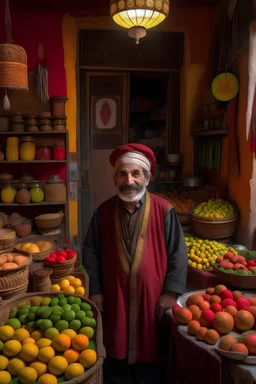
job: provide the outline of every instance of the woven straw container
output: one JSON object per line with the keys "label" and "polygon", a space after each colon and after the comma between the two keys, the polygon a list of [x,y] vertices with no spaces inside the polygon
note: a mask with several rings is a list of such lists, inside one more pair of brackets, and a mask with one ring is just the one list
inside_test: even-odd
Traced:
{"label": "woven straw container", "polygon": [[77,256],[76,256],[71,259],[63,262],[56,262],[54,263],[48,262],[44,260],[44,267],[47,268],[52,269],[51,279],[55,281],[58,280],[60,281],[61,280],[70,275],[71,275],[74,270],[75,263],[77,259]]}
{"label": "woven straw container", "polygon": [[60,226],[64,218],[64,213],[53,213],[51,214],[43,214],[36,217],[35,218],[35,222],[38,228],[43,229],[51,229]]}
{"label": "woven straw container", "polygon": [[16,235],[15,230],[2,228],[1,230],[0,228],[0,251],[5,250],[12,250],[16,240]]}
{"label": "woven straw container", "polygon": [[[102,369],[103,363],[105,356],[105,349],[103,344],[103,340],[102,321],[100,312],[94,303],[82,296],[76,296],[80,297],[81,301],[90,304],[97,324],[95,333],[96,337],[96,344],[97,360],[95,364],[90,368],[86,370],[84,374],[72,380],[63,382],[66,384],[95,384],[102,383]],[[40,292],[24,295],[20,295],[13,298],[7,301],[0,301],[0,325],[3,325],[8,319],[11,309],[24,304],[30,304],[32,298],[36,296],[47,297],[53,298],[57,296],[57,292],[48,292],[44,293]],[[66,297],[75,295],[73,294],[64,293]]]}
{"label": "woven straw container", "polygon": [[12,269],[0,270],[0,297],[1,295],[1,291],[4,290],[8,290],[20,287],[24,285],[26,282],[28,285],[29,271],[29,265],[30,265],[32,261],[32,257],[29,253],[22,251],[18,251],[12,250],[12,252],[1,251],[0,254],[1,255],[5,253],[9,253],[13,255],[15,255],[19,254],[27,257],[27,262],[18,267],[14,269]]}
{"label": "woven straw container", "polygon": [[237,226],[238,220],[238,216],[237,212],[234,216],[226,218],[221,219],[211,218],[206,218],[192,214],[191,215],[191,224],[193,232],[198,236],[204,238],[218,240],[230,238],[235,233]]}
{"label": "woven straw container", "polygon": [[[50,253],[55,251],[55,246],[44,251],[33,253],[31,253],[34,262],[35,261],[43,261],[45,257],[48,257]],[[34,236],[30,236],[26,242],[24,239],[18,239],[20,240],[16,241],[16,244],[24,243],[29,242],[36,243],[39,241],[46,240],[48,240],[43,237],[45,236],[36,235],[32,235]],[[14,248],[15,249],[16,249],[15,245]]]}
{"label": "woven straw container", "polygon": [[220,270],[217,266],[218,265],[214,265],[214,271],[221,283],[237,288],[242,289],[256,289],[256,275],[251,275],[247,276],[232,274]]}

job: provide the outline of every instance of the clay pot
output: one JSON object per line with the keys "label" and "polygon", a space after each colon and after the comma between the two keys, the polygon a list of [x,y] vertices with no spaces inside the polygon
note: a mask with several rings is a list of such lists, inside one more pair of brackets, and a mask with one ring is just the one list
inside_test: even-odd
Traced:
{"label": "clay pot", "polygon": [[31,233],[32,229],[32,228],[31,224],[27,223],[23,223],[25,224],[21,224],[14,227],[16,233],[18,237],[26,237]]}

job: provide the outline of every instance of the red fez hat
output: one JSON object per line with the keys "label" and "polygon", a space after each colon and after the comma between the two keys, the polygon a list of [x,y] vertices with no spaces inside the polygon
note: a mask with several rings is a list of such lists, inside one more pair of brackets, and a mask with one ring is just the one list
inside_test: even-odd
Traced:
{"label": "red fez hat", "polygon": [[[135,143],[130,143],[123,145],[116,148],[111,154],[109,159],[112,166],[113,167],[115,167],[117,162],[119,158],[125,158],[125,154],[129,153],[129,157],[126,157],[128,158],[123,160],[127,163],[129,163],[129,159],[132,160],[131,163],[136,163],[136,154],[138,154],[142,156],[148,160],[150,164],[150,171],[152,172],[156,163],[156,159],[153,151],[148,147],[144,145]],[[134,153],[134,159],[132,159],[132,153]],[[138,164],[140,164],[140,159],[138,159]]]}

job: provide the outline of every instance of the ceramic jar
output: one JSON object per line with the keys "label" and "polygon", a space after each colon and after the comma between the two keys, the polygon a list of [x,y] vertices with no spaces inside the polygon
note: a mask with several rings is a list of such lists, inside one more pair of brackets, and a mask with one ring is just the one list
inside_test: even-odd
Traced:
{"label": "ceramic jar", "polygon": [[36,150],[36,160],[51,160],[52,156],[51,155],[51,147],[47,144],[43,144],[43,143],[39,145],[38,146]]}
{"label": "ceramic jar", "polygon": [[35,183],[30,185],[30,190],[31,202],[34,203],[41,203],[44,199],[44,191],[40,183]]}
{"label": "ceramic jar", "polygon": [[6,160],[9,161],[18,161],[19,159],[19,138],[17,137],[8,137],[6,141]]}
{"label": "ceramic jar", "polygon": [[29,136],[26,136],[20,139],[21,144],[20,145],[20,160],[27,161],[31,161],[35,160],[36,153],[36,149],[35,140],[33,137]]}
{"label": "ceramic jar", "polygon": [[44,186],[45,197],[45,201],[50,202],[61,202],[66,201],[67,196],[66,195],[66,187],[63,182],[58,175],[54,175],[49,178],[45,187]]}
{"label": "ceramic jar", "polygon": [[66,160],[66,151],[65,142],[63,141],[56,141],[53,150],[53,159],[57,161],[61,161]]}
{"label": "ceramic jar", "polygon": [[8,183],[4,185],[2,190],[1,191],[1,199],[4,204],[12,204],[14,202],[16,193],[17,192],[13,185],[10,183]]}

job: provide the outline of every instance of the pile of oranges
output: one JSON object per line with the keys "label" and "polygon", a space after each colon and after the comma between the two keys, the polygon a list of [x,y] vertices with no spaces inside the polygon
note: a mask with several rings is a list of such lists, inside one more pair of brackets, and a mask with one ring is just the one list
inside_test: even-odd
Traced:
{"label": "pile of oranges", "polygon": [[82,281],[78,278],[75,277],[71,275],[64,279],[57,284],[52,285],[50,290],[53,291],[63,291],[66,293],[74,293],[81,296],[85,295],[85,287],[82,286]]}

